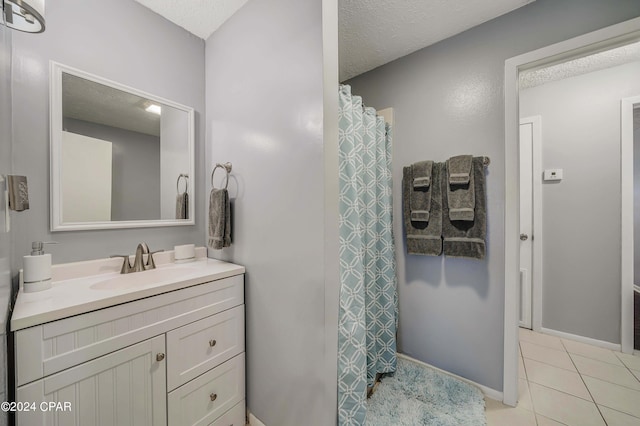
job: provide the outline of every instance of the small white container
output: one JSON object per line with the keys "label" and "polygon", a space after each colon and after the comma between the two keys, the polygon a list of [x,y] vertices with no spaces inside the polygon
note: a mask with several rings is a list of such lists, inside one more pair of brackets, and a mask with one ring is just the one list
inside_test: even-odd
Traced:
{"label": "small white container", "polygon": [[42,254],[40,255],[28,255],[23,257],[23,291],[26,293],[41,291],[51,288],[52,284],[51,279],[52,275],[51,268],[52,259],[51,254]]}
{"label": "small white container", "polygon": [[185,263],[195,261],[195,244],[187,244],[185,245],[174,246],[174,253],[175,263]]}

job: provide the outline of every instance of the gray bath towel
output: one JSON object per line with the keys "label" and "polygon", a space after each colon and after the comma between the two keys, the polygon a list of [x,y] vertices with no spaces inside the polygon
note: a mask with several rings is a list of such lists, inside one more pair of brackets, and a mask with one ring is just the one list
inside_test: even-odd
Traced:
{"label": "gray bath towel", "polygon": [[447,186],[446,193],[449,209],[449,219],[453,221],[474,221],[475,198],[474,175],[472,172],[467,178],[469,183],[465,184],[451,184],[451,180],[449,177],[449,183]]}
{"label": "gray bath towel", "polygon": [[[485,241],[487,223],[485,178],[483,157],[473,157],[472,167],[475,195],[475,216],[474,221],[450,221],[448,197],[443,197],[443,214],[442,233],[444,240],[443,245],[443,249],[445,256],[467,258],[482,259],[485,257],[486,245]],[[442,189],[444,192],[449,185],[446,178],[442,180]]]}
{"label": "gray bath towel", "polygon": [[438,256],[442,253],[442,192],[440,183],[443,168],[441,163],[434,163],[432,167],[432,171],[430,191],[430,208],[429,221],[411,221],[411,201],[412,193],[416,192],[413,187],[414,180],[411,166],[404,167],[402,184],[403,190],[403,219],[406,238],[407,254]]}
{"label": "gray bath towel", "polygon": [[230,206],[228,193],[226,189],[215,189],[211,189],[209,207],[209,230],[208,246],[214,249],[220,249],[231,245],[231,238],[230,233],[231,229],[230,222]]}
{"label": "gray bath towel", "polygon": [[185,193],[178,194],[176,198],[176,219],[188,219],[189,206],[189,202],[188,193],[184,192]]}
{"label": "gray bath towel", "polygon": [[411,166],[412,182],[410,200],[410,207],[411,221],[418,222],[428,222],[430,218],[431,200],[431,191],[430,186],[431,182],[433,161],[424,161],[416,163]]}
{"label": "gray bath towel", "polygon": [[458,156],[452,157],[447,160],[447,172],[449,184],[454,185],[458,184],[460,185],[469,184],[471,176],[472,160],[472,155],[460,155]]}
{"label": "gray bath towel", "polygon": [[429,161],[423,161],[412,164],[413,181],[413,185],[414,189],[427,188],[430,186],[432,173],[433,161],[427,160]]}

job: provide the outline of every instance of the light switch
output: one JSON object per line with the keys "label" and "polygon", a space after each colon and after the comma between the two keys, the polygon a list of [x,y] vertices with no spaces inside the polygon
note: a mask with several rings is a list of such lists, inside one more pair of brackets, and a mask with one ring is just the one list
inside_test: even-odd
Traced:
{"label": "light switch", "polygon": [[543,177],[544,181],[558,181],[562,180],[563,176],[563,169],[545,169]]}

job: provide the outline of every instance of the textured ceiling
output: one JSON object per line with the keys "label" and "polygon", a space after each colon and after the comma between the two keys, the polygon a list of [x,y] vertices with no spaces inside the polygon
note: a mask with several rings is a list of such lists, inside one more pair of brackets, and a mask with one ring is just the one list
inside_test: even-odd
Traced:
{"label": "textured ceiling", "polygon": [[70,118],[156,136],[160,137],[160,126],[161,116],[148,112],[144,109],[150,102],[145,98],[65,73],[62,75],[63,117]]}
{"label": "textured ceiling", "polygon": [[535,87],[550,82],[564,79],[636,61],[640,61],[640,42],[638,42],[608,50],[538,69],[528,70],[521,72],[519,76],[520,82],[520,89],[525,89]]}
{"label": "textured ceiling", "polygon": [[532,2],[532,0],[339,0],[339,40],[340,82],[348,79],[459,33]]}
{"label": "textured ceiling", "polygon": [[247,0],[134,0],[197,36],[205,40],[229,18],[247,2]]}

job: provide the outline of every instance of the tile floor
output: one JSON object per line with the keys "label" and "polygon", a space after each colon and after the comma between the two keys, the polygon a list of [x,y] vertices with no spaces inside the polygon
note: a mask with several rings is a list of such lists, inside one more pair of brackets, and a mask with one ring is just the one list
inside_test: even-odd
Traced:
{"label": "tile floor", "polygon": [[497,401],[485,398],[488,426],[528,426],[567,425],[586,426],[593,425],[624,426],[631,425],[640,426],[640,356],[629,355],[520,328],[520,353],[519,404],[515,408],[506,406]]}

